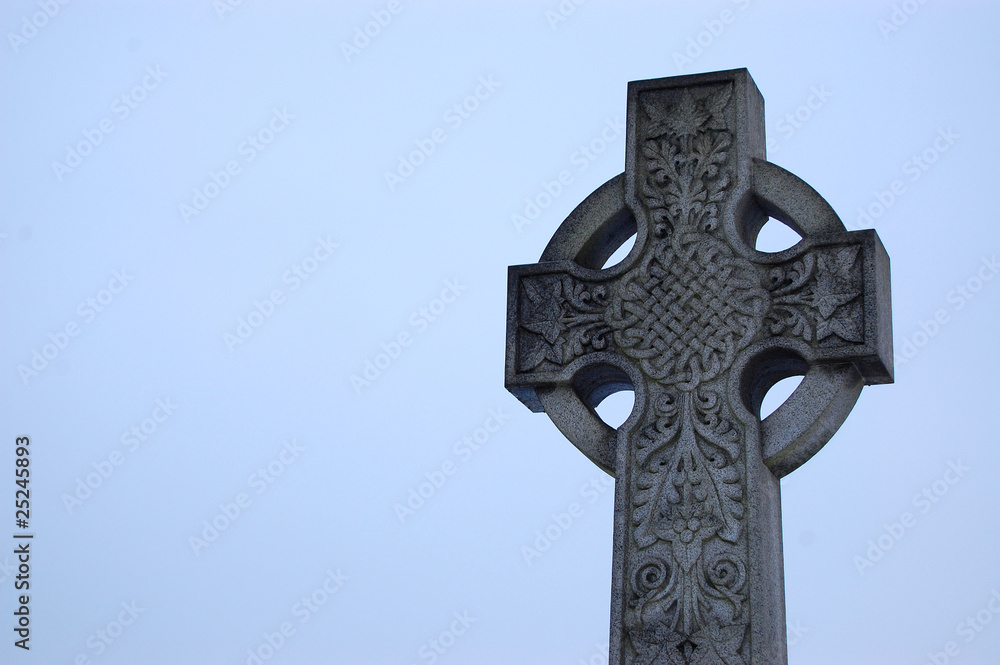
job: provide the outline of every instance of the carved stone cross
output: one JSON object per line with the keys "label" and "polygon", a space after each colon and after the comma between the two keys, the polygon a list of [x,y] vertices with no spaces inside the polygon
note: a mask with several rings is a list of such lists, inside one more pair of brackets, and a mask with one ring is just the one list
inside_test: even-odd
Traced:
{"label": "carved stone cross", "polygon": [[[616,478],[611,623],[611,664],[778,665],[787,663],[779,480],[814,455],[843,423],[864,385],[893,382],[888,256],[874,230],[848,232],[834,211],[807,183],[765,160],[763,98],[745,69],[629,83],[628,88],[626,170],[587,197],[560,226],[537,264],[509,268],[506,387],[534,411],[544,411],[583,453]],[[634,389],[635,403],[629,419],[615,431],[599,419],[593,407],[609,394]],[[773,254],[755,250],[756,236],[770,216],[803,236],[795,246]],[[762,396],[780,379],[805,375],[792,396],[768,418],[759,419]],[[634,233],[635,245],[622,263],[604,270],[604,263]]]}

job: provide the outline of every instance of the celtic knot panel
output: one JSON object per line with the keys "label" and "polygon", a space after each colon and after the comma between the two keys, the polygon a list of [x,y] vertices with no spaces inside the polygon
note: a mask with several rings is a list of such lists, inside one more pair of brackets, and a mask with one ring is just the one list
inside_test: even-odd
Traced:
{"label": "celtic knot panel", "polygon": [[738,352],[751,343],[757,335],[770,301],[769,293],[762,287],[756,266],[736,255],[727,245],[706,234],[695,232],[686,234],[673,234],[672,241],[661,241],[639,269],[628,274],[615,291],[607,317],[618,347],[628,356],[638,361],[646,375],[660,383],[690,390],[728,370]]}

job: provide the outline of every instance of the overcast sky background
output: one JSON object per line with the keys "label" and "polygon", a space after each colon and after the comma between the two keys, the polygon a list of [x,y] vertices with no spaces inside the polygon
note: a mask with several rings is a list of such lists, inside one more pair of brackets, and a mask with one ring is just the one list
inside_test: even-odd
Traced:
{"label": "overcast sky background", "polygon": [[[0,379],[3,412],[0,463],[0,661],[36,665],[213,664],[272,663],[594,665],[605,662],[609,615],[613,493],[610,482],[543,415],[530,412],[503,389],[506,266],[536,261],[553,231],[582,198],[623,169],[627,81],[747,66],[767,102],[768,158],[816,187],[850,228],[875,227],[891,257],[896,384],[867,388],[843,428],[813,460],[782,481],[789,655],[792,664],[991,665],[1000,655],[1000,456],[996,381],[1000,235],[995,208],[1000,7],[991,2],[562,2],[504,3],[386,2],[101,2],[7,1],[0,6],[0,72]],[[14,648],[14,440],[31,436],[31,651]],[[399,161],[435,138],[435,149],[410,173]],[[524,554],[547,528],[560,536],[537,558]],[[572,179],[551,201],[538,195],[565,169]],[[529,224],[514,224],[529,199],[546,204]],[[575,505],[575,519],[563,530],[555,519]],[[464,118],[452,109],[479,90]]]}

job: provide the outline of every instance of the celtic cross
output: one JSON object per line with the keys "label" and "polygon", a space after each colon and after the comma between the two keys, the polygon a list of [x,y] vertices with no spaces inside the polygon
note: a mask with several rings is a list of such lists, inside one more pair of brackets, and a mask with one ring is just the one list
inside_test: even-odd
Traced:
{"label": "celtic cross", "polygon": [[[611,621],[611,663],[617,665],[776,665],[787,663],[779,480],[814,455],[843,423],[864,385],[893,382],[888,257],[874,230],[848,232],[831,207],[805,181],[764,160],[763,98],[745,69],[629,83],[628,88],[626,170],[585,199],[559,227],[537,264],[509,268],[505,386],[533,411],[543,411],[584,454],[616,478]],[[771,216],[803,236],[801,242],[782,252],[766,253],[755,250],[757,234]],[[629,419],[615,431],[593,410],[609,393],[631,388],[636,399]],[[796,374],[805,377],[789,399],[766,419],[759,418],[762,396],[779,380]],[[621,264],[603,269],[606,260],[634,233],[634,246]]]}

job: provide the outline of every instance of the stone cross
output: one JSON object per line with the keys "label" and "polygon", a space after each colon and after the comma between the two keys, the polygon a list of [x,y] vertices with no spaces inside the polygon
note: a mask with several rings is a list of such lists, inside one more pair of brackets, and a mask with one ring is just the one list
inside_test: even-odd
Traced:
{"label": "stone cross", "polygon": [[[834,211],[807,183],[765,160],[763,99],[745,68],[729,71],[633,82],[628,85],[626,169],[585,199],[559,227],[537,264],[509,268],[505,386],[533,411],[544,411],[582,452],[616,479],[610,650],[613,665],[779,665],[787,662],[779,479],[813,456],[843,423],[864,385],[893,382],[888,256],[874,230],[848,232]],[[769,254],[755,250],[756,235],[770,216],[795,230],[803,239],[788,250]],[[612,392],[631,388],[636,399],[630,417],[615,431],[598,417],[593,407]],[[797,390],[770,417],[760,420],[762,397],[779,379],[804,375]],[[605,261],[634,233],[635,244],[621,264],[603,269]]]}

